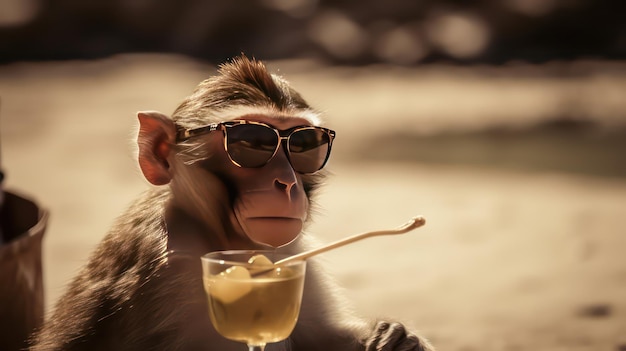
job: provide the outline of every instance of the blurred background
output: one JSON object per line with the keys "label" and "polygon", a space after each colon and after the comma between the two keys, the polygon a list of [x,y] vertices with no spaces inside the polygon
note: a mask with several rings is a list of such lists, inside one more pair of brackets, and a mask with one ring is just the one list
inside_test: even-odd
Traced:
{"label": "blurred background", "polygon": [[626,229],[626,2],[617,0],[438,0],[343,1],[299,0],[209,1],[0,0],[0,120],[1,166],[6,174],[5,188],[19,190],[35,198],[52,213],[44,242],[45,302],[49,310],[120,212],[147,187],[134,160],[135,111],[150,109],[171,113],[199,82],[215,72],[216,65],[240,53],[265,60],[270,70],[286,77],[338,132],[329,168],[333,173],[319,199],[314,222],[307,231],[325,242],[363,231],[395,227],[418,213],[427,217],[426,227],[398,238],[375,238],[326,254],[324,259],[358,312],[369,318],[389,316],[407,322],[443,350],[626,350]]}

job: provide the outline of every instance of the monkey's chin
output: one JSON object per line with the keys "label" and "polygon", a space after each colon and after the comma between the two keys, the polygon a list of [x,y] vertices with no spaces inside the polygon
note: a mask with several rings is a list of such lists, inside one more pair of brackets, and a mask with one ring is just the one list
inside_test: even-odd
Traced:
{"label": "monkey's chin", "polygon": [[266,245],[277,248],[288,244],[295,240],[300,233],[303,227],[303,221],[299,219],[282,217],[255,217],[244,219],[242,225],[245,233],[251,240],[260,244]]}

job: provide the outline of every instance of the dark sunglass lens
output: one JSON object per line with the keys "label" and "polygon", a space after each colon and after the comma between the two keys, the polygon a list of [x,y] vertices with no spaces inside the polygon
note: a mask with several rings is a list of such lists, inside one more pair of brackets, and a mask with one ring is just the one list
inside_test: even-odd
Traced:
{"label": "dark sunglass lens", "polygon": [[226,128],[227,149],[231,159],[241,166],[251,168],[264,166],[275,152],[278,144],[278,137],[272,129],[261,125],[251,124],[241,124]]}
{"label": "dark sunglass lens", "polygon": [[325,131],[318,129],[305,129],[294,132],[289,139],[289,153],[292,166],[297,172],[304,173],[311,173],[315,172],[323,167],[329,155],[330,141],[330,136]]}

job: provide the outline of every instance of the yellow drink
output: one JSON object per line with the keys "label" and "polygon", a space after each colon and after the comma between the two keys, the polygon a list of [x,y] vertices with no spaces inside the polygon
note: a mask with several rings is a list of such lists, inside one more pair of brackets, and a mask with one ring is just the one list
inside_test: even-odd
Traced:
{"label": "yellow drink", "polygon": [[295,326],[299,313],[304,282],[304,269],[284,267],[276,268],[270,266],[271,271],[262,274],[257,277],[251,276],[247,269],[238,266],[236,272],[231,268],[218,274],[204,276],[204,286],[207,293],[211,320],[217,331],[223,336],[232,340],[244,342],[250,345],[259,345],[284,340],[289,336]]}

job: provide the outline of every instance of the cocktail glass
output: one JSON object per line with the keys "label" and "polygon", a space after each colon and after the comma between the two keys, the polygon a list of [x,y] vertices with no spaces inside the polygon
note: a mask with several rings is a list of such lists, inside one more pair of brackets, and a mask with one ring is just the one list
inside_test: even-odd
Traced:
{"label": "cocktail glass", "polygon": [[266,250],[230,250],[212,252],[202,256],[203,281],[208,300],[210,319],[217,332],[226,338],[247,344],[250,351],[263,351],[266,344],[280,341],[288,338],[296,324],[301,305],[306,265],[304,260],[290,262],[283,265],[273,265],[272,263],[289,256]]}

